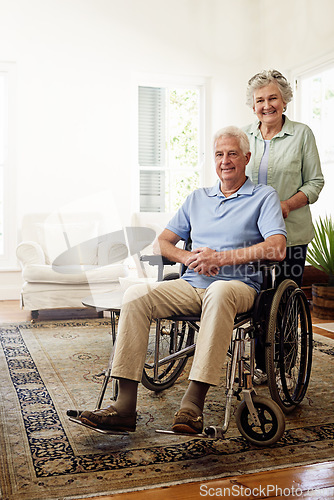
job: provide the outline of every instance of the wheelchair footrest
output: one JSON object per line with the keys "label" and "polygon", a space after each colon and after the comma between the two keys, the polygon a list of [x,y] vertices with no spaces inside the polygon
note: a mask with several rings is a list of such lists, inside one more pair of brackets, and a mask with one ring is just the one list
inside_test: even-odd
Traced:
{"label": "wheelchair footrest", "polygon": [[195,437],[206,438],[216,439],[223,438],[224,434],[223,428],[219,427],[211,426],[205,428],[203,433],[193,434],[195,433],[185,433],[175,432],[171,430],[168,430],[156,429],[156,432],[159,433],[174,435],[179,436]]}
{"label": "wheelchair footrest", "polygon": [[78,419],[76,418],[70,417],[69,419],[70,421],[78,424],[88,428],[91,430],[98,432],[102,434],[115,435],[126,436],[130,434],[126,431],[111,431],[95,428],[91,426],[84,423]]}
{"label": "wheelchair footrest", "polygon": [[206,438],[208,437],[206,434],[202,433],[198,434],[190,433],[185,433],[175,432],[171,430],[157,429],[156,428],[156,433],[168,434],[178,436],[197,437]]}

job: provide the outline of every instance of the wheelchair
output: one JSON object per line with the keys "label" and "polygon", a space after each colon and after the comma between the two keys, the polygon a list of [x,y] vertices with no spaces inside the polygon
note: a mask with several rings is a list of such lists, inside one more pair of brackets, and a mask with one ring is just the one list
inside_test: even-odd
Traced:
{"label": "wheelchair", "polygon": [[[229,350],[226,377],[226,401],[224,421],[221,427],[206,427],[203,434],[208,437],[223,437],[227,430],[230,420],[233,396],[243,400],[238,406],[235,416],[238,429],[247,440],[258,446],[267,446],[275,443],[282,437],[285,426],[284,414],[292,412],[302,401],[305,396],[310,379],[312,360],[312,325],[309,306],[305,295],[293,280],[285,280],[276,287],[276,277],[277,263],[262,262],[250,264],[254,270],[261,269],[263,277],[263,284],[252,309],[246,313],[238,314],[235,319],[232,339]],[[196,334],[199,329],[200,316],[173,316],[168,318],[155,320],[155,332],[150,334],[148,351],[142,377],[142,384],[151,391],[160,391],[171,387],[183,371],[188,360],[194,353],[196,345]],[[269,391],[271,398],[257,395],[253,385],[253,379],[256,372],[255,361],[263,366],[267,374]],[[142,260],[147,261],[151,265],[159,265],[159,279],[176,279],[179,274],[163,277],[163,265],[173,264],[160,256],[141,256]],[[173,432],[158,430],[158,432]]]}
{"label": "wheelchair", "polygon": [[[263,285],[251,310],[236,316],[234,323],[234,330],[228,353],[228,360],[226,374],[226,400],[224,420],[222,426],[207,426],[201,435],[188,435],[192,437],[222,438],[228,429],[232,410],[233,397],[240,401],[235,414],[236,422],[240,433],[250,442],[258,446],[268,446],[274,444],[282,437],[285,427],[285,414],[292,412],[304,399],[310,379],[312,360],[312,325],[310,312],[306,296],[293,280],[285,280],[276,287],[276,275],[277,263],[271,262],[250,263],[252,271],[260,269],[263,276]],[[167,389],[173,385],[184,370],[188,360],[193,356],[196,346],[196,335],[199,329],[200,316],[186,316],[180,315],[161,319],[155,319],[155,327],[150,330],[148,348],[142,376],[142,383],[147,389],[157,392]],[[266,369],[270,398],[257,394],[253,384],[254,375],[256,374],[255,361]],[[142,256],[141,260],[158,267],[158,280],[179,278],[180,273],[163,276],[164,265],[176,264],[159,255]],[[113,349],[107,370],[99,375],[104,377],[97,403],[96,409],[101,408],[107,386],[110,381],[113,355]],[[111,316],[113,345],[116,339],[116,327],[119,311],[112,311]],[[81,412],[76,410],[68,410],[67,414],[73,422],[83,425],[77,418]],[[112,401],[117,399],[118,386],[116,380],[112,380]],[[93,429],[104,434],[128,434],[125,432],[116,432]],[[171,431],[158,429],[157,432],[175,434]]]}

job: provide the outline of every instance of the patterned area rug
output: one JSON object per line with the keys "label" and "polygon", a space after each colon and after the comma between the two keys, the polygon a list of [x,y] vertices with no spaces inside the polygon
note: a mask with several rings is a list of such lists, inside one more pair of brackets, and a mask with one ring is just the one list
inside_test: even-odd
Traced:
{"label": "patterned area rug", "polygon": [[[107,365],[110,344],[109,323],[104,319],[83,321],[24,323],[13,325],[3,325],[0,329],[0,390],[1,500],[33,500],[73,498],[124,491],[239,474],[329,460],[333,458],[334,429],[333,382],[334,341],[316,335],[312,376],[307,398],[293,414],[286,417],[286,431],[281,441],[269,448],[256,448],[239,435],[233,416],[225,439],[217,440],[169,436],[155,433],[155,428],[169,428],[174,413],[177,409],[187,383],[185,372],[174,386],[163,393],[155,394],[140,386],[137,431],[129,436],[107,436],[70,422],[66,415],[67,408],[94,408],[102,381],[98,375]],[[220,425],[224,407],[224,379],[220,387],[209,391],[204,415],[206,424]],[[264,385],[259,392],[264,394],[268,391]]]}

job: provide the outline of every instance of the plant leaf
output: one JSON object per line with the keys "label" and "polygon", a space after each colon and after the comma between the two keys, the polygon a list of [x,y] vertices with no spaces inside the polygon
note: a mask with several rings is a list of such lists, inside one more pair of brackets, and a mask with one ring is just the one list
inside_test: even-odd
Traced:
{"label": "plant leaf", "polygon": [[332,281],[334,273],[334,223],[332,217],[326,215],[324,218],[320,217],[318,221],[314,224],[314,231],[315,235],[308,248],[306,260],[313,266],[329,275],[329,280]]}

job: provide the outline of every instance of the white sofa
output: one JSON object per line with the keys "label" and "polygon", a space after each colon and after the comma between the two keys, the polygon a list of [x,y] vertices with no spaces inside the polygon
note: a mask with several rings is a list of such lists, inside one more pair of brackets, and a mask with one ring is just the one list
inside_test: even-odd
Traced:
{"label": "white sofa", "polygon": [[[121,280],[123,289],[128,285],[144,278],[157,279],[158,269],[140,261],[140,254],[153,254],[153,238],[161,232],[172,215],[167,213],[137,213],[132,216],[130,232],[128,228],[107,232],[106,222],[100,214],[88,213],[82,214],[68,213],[64,214],[29,214],[23,217],[21,229],[21,240],[16,253],[22,269],[23,283],[20,296],[21,308],[32,311],[32,317],[37,318],[39,310],[59,308],[80,308],[85,297],[94,293],[103,293],[120,287]],[[173,266],[165,271],[177,272],[177,266]]]}
{"label": "white sofa", "polygon": [[31,311],[37,311],[42,309],[65,308],[75,308],[82,307],[82,299],[92,293],[109,291],[119,286],[119,277],[127,276],[128,268],[125,262],[128,256],[128,251],[122,230],[108,234],[104,233],[103,220],[100,215],[91,213],[84,214],[64,214],[60,215],[30,214],[23,217],[21,229],[21,237],[22,241],[17,248],[17,257],[22,268],[23,284],[21,291],[21,307]]}

